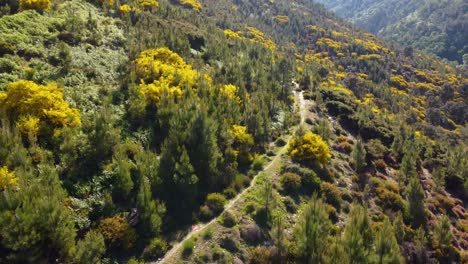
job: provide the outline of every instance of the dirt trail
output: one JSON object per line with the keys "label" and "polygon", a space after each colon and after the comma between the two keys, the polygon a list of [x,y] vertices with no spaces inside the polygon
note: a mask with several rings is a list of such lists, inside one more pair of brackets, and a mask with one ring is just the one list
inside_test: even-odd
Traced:
{"label": "dirt trail", "polygon": [[[199,224],[195,226],[192,226],[191,230],[182,240],[178,242],[167,252],[163,258],[155,262],[149,262],[152,263],[157,263],[161,264],[166,263],[175,263],[177,259],[179,251],[182,246],[184,242],[194,235],[200,233],[217,220],[217,216],[210,221],[206,223]],[[228,202],[223,211],[223,213],[227,211],[233,207],[237,201],[241,198],[254,186],[257,179],[259,175],[266,171],[280,158],[283,153],[285,153],[290,139],[292,138],[289,137],[286,144],[280,149],[274,157],[262,170],[257,173],[250,183],[250,185],[237,195]],[[304,123],[306,110],[304,110],[305,106],[305,103],[302,90],[297,96],[294,90],[294,95],[299,98],[299,103],[301,119],[301,124]]]}

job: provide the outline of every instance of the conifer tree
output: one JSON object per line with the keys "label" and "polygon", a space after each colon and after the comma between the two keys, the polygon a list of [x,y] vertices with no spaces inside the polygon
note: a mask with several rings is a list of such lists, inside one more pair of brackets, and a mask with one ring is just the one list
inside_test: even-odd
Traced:
{"label": "conifer tree", "polygon": [[59,261],[64,262],[71,261],[75,247],[75,241],[76,233],[71,212],[65,205],[66,193],[62,188],[57,173],[51,165],[40,165],[38,171],[23,170],[18,172],[20,179],[18,189],[8,189],[2,192],[0,198],[0,233],[2,238],[0,244],[6,254],[12,262],[41,262],[46,263]]}
{"label": "conifer tree", "polygon": [[375,246],[376,255],[375,262],[379,264],[397,264],[402,263],[401,255],[400,254],[400,249],[397,242],[393,229],[387,217],[383,221],[383,226],[377,231],[375,239],[375,243],[374,248]]}
{"label": "conifer tree", "polygon": [[410,180],[406,191],[407,197],[409,204],[409,209],[412,214],[412,224],[413,228],[417,228],[423,225],[425,225],[426,221],[426,217],[424,205],[424,191],[417,176],[413,176]]}
{"label": "conifer tree", "polygon": [[334,236],[326,251],[325,258],[325,262],[323,263],[332,264],[338,264],[345,263],[349,262],[348,257],[344,251],[343,242],[342,242],[340,237],[338,236]]}
{"label": "conifer tree", "polygon": [[369,217],[365,208],[359,205],[354,205],[349,215],[344,232],[343,236],[343,240],[345,251],[349,260],[349,263],[354,264],[367,263],[370,261],[371,257],[373,241],[373,236]]}
{"label": "conifer tree", "polygon": [[443,255],[449,257],[451,244],[452,242],[453,236],[450,225],[450,219],[445,215],[443,215],[439,220],[437,224],[434,229],[434,234],[433,238],[434,244],[441,252]]}
{"label": "conifer tree", "polygon": [[354,167],[357,173],[361,173],[366,166],[367,165],[365,160],[366,158],[366,151],[363,144],[362,139],[358,138],[356,142],[355,146],[351,154],[354,163]]}
{"label": "conifer tree", "polygon": [[140,221],[139,225],[141,226],[142,233],[150,237],[158,235],[160,231],[162,224],[162,219],[165,212],[165,208],[163,204],[154,200],[153,200],[150,188],[150,185],[146,177],[141,177],[140,182],[140,187],[137,199],[138,208],[140,216]]}
{"label": "conifer tree", "polygon": [[296,226],[294,232],[295,239],[299,255],[308,263],[321,263],[324,259],[324,254],[327,248],[327,243],[326,243],[331,227],[331,222],[325,208],[325,205],[320,198],[319,200],[316,194],[314,194],[302,213]]}
{"label": "conifer tree", "polygon": [[400,244],[404,241],[405,237],[405,226],[403,220],[403,218],[401,212],[398,212],[397,216],[395,218],[393,223],[393,227],[395,234],[395,236],[397,240]]}

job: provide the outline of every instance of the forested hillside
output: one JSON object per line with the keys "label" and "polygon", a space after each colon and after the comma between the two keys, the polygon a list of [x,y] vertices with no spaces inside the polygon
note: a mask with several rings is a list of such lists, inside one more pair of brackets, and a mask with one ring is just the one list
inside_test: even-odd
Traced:
{"label": "forested hillside", "polygon": [[445,0],[441,1],[421,0],[412,0],[408,1],[394,0],[388,0],[384,1],[380,0],[318,0],[317,2],[321,3],[328,8],[339,15],[354,22],[357,26],[361,27],[384,38],[434,54],[452,61],[458,61],[461,65],[466,60],[468,64],[468,57],[463,61],[463,55],[468,54],[468,49],[467,45],[468,39],[468,2],[461,0]]}
{"label": "forested hillside", "polygon": [[357,30],[311,1],[197,0],[140,0],[136,1],[92,0],[8,0],[0,8],[0,263],[134,263],[155,261],[160,257],[164,263],[287,263],[399,263],[464,262],[468,260],[468,221],[465,206],[468,198],[467,117],[468,80],[465,72],[409,48],[394,47],[363,31]]}

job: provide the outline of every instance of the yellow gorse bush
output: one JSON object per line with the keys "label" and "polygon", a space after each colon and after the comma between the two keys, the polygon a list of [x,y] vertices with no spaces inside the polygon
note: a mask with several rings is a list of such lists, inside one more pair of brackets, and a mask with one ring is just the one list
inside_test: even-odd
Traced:
{"label": "yellow gorse bush", "polygon": [[17,184],[17,179],[14,172],[10,172],[6,166],[4,167],[0,167],[0,190],[4,190],[7,186],[16,186]]}
{"label": "yellow gorse bush", "polygon": [[140,7],[147,8],[147,9],[150,8],[155,8],[159,7],[159,2],[155,0],[138,0],[138,4]]}
{"label": "yellow gorse bush", "polygon": [[[135,61],[137,74],[140,79],[140,90],[142,94],[152,101],[157,102],[161,99],[161,96],[165,93],[172,95],[175,99],[181,97],[185,88],[197,88],[197,81],[199,74],[176,53],[166,48],[159,48],[144,51],[139,55]],[[209,82],[209,77],[204,78]]]}
{"label": "yellow gorse bush", "polygon": [[16,121],[19,128],[25,133],[30,132],[35,133],[39,132],[41,128],[47,128],[51,127],[57,129],[64,127],[76,127],[81,125],[80,115],[78,109],[73,108],[64,100],[63,91],[54,82],[47,85],[39,85],[32,81],[23,80],[19,80],[8,85],[6,92],[0,92],[0,110]]}
{"label": "yellow gorse bush", "polygon": [[131,10],[132,12],[132,7],[126,4],[122,5],[119,8],[120,12],[124,14],[129,13]]}
{"label": "yellow gorse bush", "polygon": [[328,163],[331,157],[330,149],[327,143],[318,135],[311,132],[307,132],[301,136],[296,136],[291,139],[288,148],[288,153],[291,158],[300,162],[309,162],[316,165],[320,164],[324,164]]}
{"label": "yellow gorse bush", "polygon": [[20,0],[19,3],[19,9],[22,10],[34,9],[37,10],[45,10],[50,9],[51,3],[51,1],[49,0]]}
{"label": "yellow gorse bush", "polygon": [[235,85],[229,84],[228,85],[224,85],[220,90],[221,94],[228,98],[228,99],[236,101],[237,103],[241,103],[241,99],[240,98],[237,94],[238,93],[238,89]]}
{"label": "yellow gorse bush", "polygon": [[289,17],[287,16],[281,15],[277,15],[279,16],[275,16],[274,18],[277,22],[287,24],[285,23],[289,23]]}
{"label": "yellow gorse bush", "polygon": [[241,144],[246,145],[252,145],[253,143],[253,139],[252,135],[247,132],[247,127],[245,126],[237,125],[233,125],[229,132],[235,139],[235,141]]}
{"label": "yellow gorse bush", "polygon": [[178,0],[178,2],[182,5],[187,7],[191,7],[193,9],[198,11],[198,10],[202,8],[202,4],[196,0]]}

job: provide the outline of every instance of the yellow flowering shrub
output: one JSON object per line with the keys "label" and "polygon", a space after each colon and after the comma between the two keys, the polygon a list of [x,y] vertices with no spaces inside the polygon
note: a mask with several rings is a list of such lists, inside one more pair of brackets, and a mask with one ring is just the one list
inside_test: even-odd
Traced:
{"label": "yellow flowering shrub", "polygon": [[316,44],[320,46],[324,46],[337,50],[341,48],[342,47],[342,43],[334,41],[334,40],[327,38],[319,38],[316,43]]}
{"label": "yellow flowering shrub", "polygon": [[178,0],[179,4],[183,5],[183,6],[192,8],[193,9],[198,11],[198,10],[202,8],[202,4],[196,0]]}
{"label": "yellow flowering shrub", "polygon": [[408,84],[404,77],[400,75],[398,75],[390,77],[390,84],[398,88],[402,89],[406,89],[408,88]]}
{"label": "yellow flowering shrub", "polygon": [[21,117],[19,121],[17,122],[17,126],[22,133],[28,135],[37,135],[39,131],[39,122],[40,122],[39,118],[38,118],[34,116],[23,116],[25,117]]}
{"label": "yellow flowering shrub", "polygon": [[49,0],[20,0],[19,3],[19,9],[22,10],[34,9],[35,10],[46,10],[50,9],[51,3],[51,1]]}
{"label": "yellow flowering shrub", "polygon": [[365,55],[360,55],[358,58],[358,60],[362,61],[366,60],[370,60],[383,61],[383,59],[381,55],[377,54],[367,54]]}
{"label": "yellow flowering shrub", "polygon": [[247,27],[247,32],[246,34],[248,38],[249,38],[251,42],[262,44],[264,47],[269,49],[273,52],[275,52],[276,48],[277,48],[276,45],[271,38],[267,36],[262,32],[256,28],[252,27]]}
{"label": "yellow flowering shrub", "polygon": [[244,37],[243,36],[243,32],[241,31],[235,32],[229,29],[225,29],[227,30],[224,30],[224,34],[229,38],[243,40],[246,38]]}
{"label": "yellow flowering shrub", "polygon": [[122,5],[119,8],[120,12],[124,14],[129,13],[131,10],[132,12],[132,7],[126,4]]}
{"label": "yellow flowering shrub", "polygon": [[330,149],[327,143],[318,135],[311,132],[307,132],[303,135],[297,135],[293,137],[290,141],[288,148],[288,153],[290,157],[294,160],[301,162],[306,162],[311,163],[315,165],[324,164],[328,163],[331,158],[331,154]]}
{"label": "yellow flowering shrub", "polygon": [[159,7],[159,2],[155,0],[138,0],[138,5],[143,8],[146,9],[156,8]]}
{"label": "yellow flowering shrub", "polygon": [[197,82],[198,72],[192,69],[191,65],[187,64],[178,54],[166,48],[159,48],[144,51],[139,55],[135,61],[137,75],[140,79],[140,92],[144,95],[151,101],[158,102],[164,93],[171,95],[175,98],[180,98],[183,94],[184,87],[191,88],[197,88]]}
{"label": "yellow flowering shrub", "polygon": [[220,90],[221,94],[228,98],[228,99],[236,101],[237,103],[241,103],[241,100],[239,96],[237,95],[238,89],[235,85],[229,84],[228,85],[224,85]]}
{"label": "yellow flowering shrub", "polygon": [[277,22],[286,24],[289,23],[289,17],[287,16],[281,15],[276,16],[274,18],[276,22],[277,20]]}
{"label": "yellow flowering shrub", "polygon": [[229,131],[232,136],[234,137],[236,142],[241,143],[239,144],[252,145],[253,143],[253,139],[252,135],[247,132],[247,127],[245,126],[237,125],[233,125],[230,131]]}
{"label": "yellow flowering shrub", "polygon": [[0,110],[18,122],[19,128],[24,132],[32,132],[37,133],[43,128],[47,128],[51,127],[57,129],[64,127],[76,127],[81,125],[80,115],[78,109],[73,108],[63,99],[63,91],[53,83],[46,85],[40,85],[30,81],[22,80],[8,84],[6,92],[0,92]]}
{"label": "yellow flowering shrub", "polygon": [[0,167],[0,190],[4,190],[7,186],[13,186],[17,185],[17,179],[14,172],[10,172],[6,166],[4,167]]}
{"label": "yellow flowering shrub", "polygon": [[237,159],[240,164],[248,164],[252,162],[253,158],[251,151],[251,147],[253,146],[254,142],[253,136],[247,132],[247,127],[239,125],[233,125],[229,132],[234,138],[233,146],[235,155],[236,155]]}

